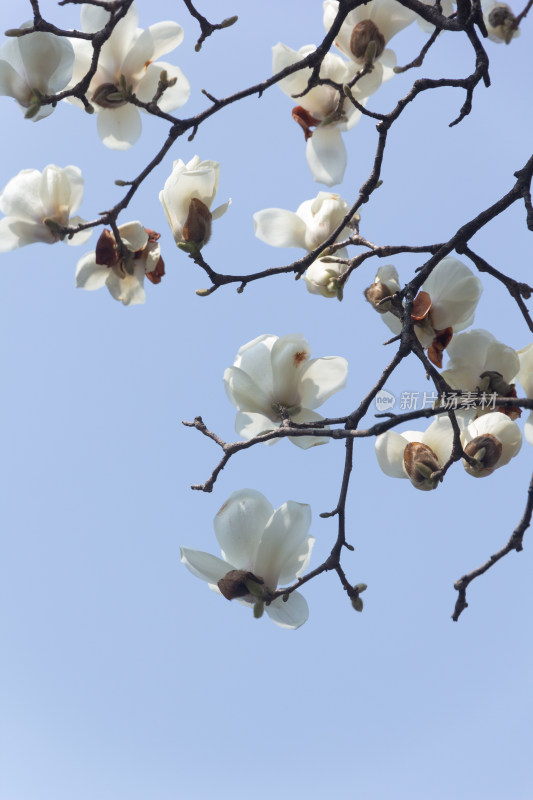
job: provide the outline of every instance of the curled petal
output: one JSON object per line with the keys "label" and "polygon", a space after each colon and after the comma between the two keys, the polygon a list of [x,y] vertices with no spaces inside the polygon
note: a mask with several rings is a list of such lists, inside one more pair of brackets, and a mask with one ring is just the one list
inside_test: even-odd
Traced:
{"label": "curled petal", "polygon": [[260,210],[253,215],[255,236],[267,244],[277,247],[298,247],[305,248],[306,224],[296,213],[278,208]]}
{"label": "curled petal", "polygon": [[348,368],[348,362],[343,357],[330,356],[310,360],[303,367],[300,378],[300,398],[302,406],[312,409],[317,408],[336,392],[343,388],[346,384]]}
{"label": "curled petal", "polygon": [[282,597],[277,598],[269,605],[265,606],[265,611],[273,621],[280,627],[290,629],[297,629],[307,621],[309,615],[309,611],[307,602],[303,595],[294,590],[289,596],[288,600],[284,603]]}

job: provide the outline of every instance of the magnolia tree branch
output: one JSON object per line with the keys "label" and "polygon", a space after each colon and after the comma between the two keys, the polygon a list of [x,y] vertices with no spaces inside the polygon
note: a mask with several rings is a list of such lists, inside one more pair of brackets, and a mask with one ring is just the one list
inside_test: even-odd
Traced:
{"label": "magnolia tree branch", "polygon": [[482,565],[463,576],[454,583],[454,587],[457,591],[458,595],[452,617],[453,621],[458,621],[461,614],[468,606],[466,599],[466,591],[470,583],[493,567],[496,563],[509,553],[513,551],[519,552],[523,550],[523,540],[526,530],[530,525],[533,512],[533,475],[528,490],[526,506],[522,517],[507,543],[507,544],[494,554]]}
{"label": "magnolia tree branch", "polygon": [[201,34],[195,46],[196,53],[200,50],[204,41],[217,30],[220,30],[229,27],[237,22],[238,18],[236,15],[225,19],[220,23],[211,24],[203,15],[199,13],[190,0],[182,0],[190,13],[200,24]]}
{"label": "magnolia tree branch", "polygon": [[[341,483],[336,507],[320,517],[337,517],[337,534],[328,558],[289,587],[266,592],[265,602],[288,596],[300,586],[326,571],[334,571],[356,610],[362,610],[363,584],[351,585],[340,562],[345,549],[354,549],[347,539],[348,524],[346,510],[357,439],[375,437],[412,420],[448,415],[453,435],[450,457],[429,477],[440,482],[458,460],[470,465],[478,463],[463,449],[459,413],[463,406],[450,407],[446,401],[454,392],[427,356],[417,338],[412,311],[418,292],[437,265],[453,252],[466,255],[479,271],[487,273],[504,285],[515,301],[529,329],[533,332],[533,320],[525,302],[530,299],[533,288],[499,271],[470,248],[470,239],[518,200],[524,201],[527,226],[533,231],[533,206],[531,195],[533,156],[515,175],[516,183],[505,195],[460,227],[448,240],[426,245],[382,244],[371,242],[359,233],[359,212],[380,186],[389,133],[402,114],[425,91],[454,87],[465,92],[464,101],[450,127],[459,124],[472,110],[473,96],[480,82],[490,87],[489,60],[479,34],[487,36],[479,0],[458,0],[457,12],[446,18],[438,3],[429,6],[419,0],[400,0],[402,4],[436,27],[416,57],[397,73],[421,66],[425,57],[443,29],[467,38],[476,60],[472,72],[464,78],[417,79],[389,113],[371,111],[354,97],[355,86],[374,69],[372,56],[368,56],[356,75],[344,86],[320,75],[322,66],[348,14],[369,0],[339,0],[337,13],[330,28],[315,50],[265,80],[220,99],[203,88],[209,104],[202,112],[185,119],[163,111],[157,104],[174,82],[163,69],[154,95],[149,102],[139,100],[124,76],[117,76],[118,102],[130,103],[168,124],[167,136],[147,165],[132,179],[118,179],[114,182],[127,188],[121,200],[93,220],[74,227],[56,227],[65,236],[103,225],[111,227],[119,251],[123,248],[117,221],[150,174],[164,160],[177,141],[186,134],[191,142],[201,126],[216,114],[238,102],[257,97],[286,78],[304,69],[309,71],[306,89],[293,97],[302,97],[325,83],[339,93],[333,101],[338,120],[350,102],[364,115],[376,120],[377,141],[371,169],[350,209],[334,231],[313,250],[284,266],[231,275],[219,273],[205,259],[199,249],[182,248],[206,276],[211,286],[197,291],[200,296],[210,295],[223,285],[236,284],[241,293],[248,283],[283,274],[292,274],[298,280],[319,256],[347,266],[338,279],[341,292],[352,273],[372,258],[384,259],[402,253],[423,255],[426,259],[409,282],[390,299],[392,313],[402,321],[401,333],[389,340],[398,344],[396,352],[373,387],[348,415],[309,423],[293,423],[287,409],[280,409],[279,427],[245,441],[227,442],[207,427],[200,416],[182,424],[195,429],[218,446],[223,454],[207,480],[190,488],[210,493],[219,475],[235,453],[279,438],[308,436],[344,441],[345,449]],[[132,4],[132,0],[85,0],[88,4],[107,10],[111,16],[102,30],[92,33],[62,30],[43,19],[38,0],[30,0],[34,18],[33,26],[8,32],[11,36],[24,36],[36,30],[91,41],[93,52],[89,70],[75,86],[53,95],[39,97],[38,104],[56,106],[61,99],[78,98],[89,113],[95,111],[87,94],[98,67],[102,48]],[[418,360],[437,391],[441,405],[397,414],[377,414],[378,421],[364,429],[359,425],[394,371],[411,354]],[[533,513],[533,477],[524,516],[507,544],[485,564],[454,583],[459,595],[452,619],[457,620],[466,606],[466,586],[512,550],[521,550],[523,536]],[[210,23],[190,0],[183,0],[185,7],[201,27],[196,51],[213,32],[234,24],[238,17],[230,17],[219,23]],[[533,408],[533,400],[494,396],[495,408]],[[485,407],[484,392],[469,393],[467,408]],[[334,255],[346,246],[362,248],[355,256],[340,259]],[[516,29],[533,4],[531,0],[513,22]],[[59,5],[78,4],[83,0],[63,0]],[[353,232],[341,242],[347,228]]]}

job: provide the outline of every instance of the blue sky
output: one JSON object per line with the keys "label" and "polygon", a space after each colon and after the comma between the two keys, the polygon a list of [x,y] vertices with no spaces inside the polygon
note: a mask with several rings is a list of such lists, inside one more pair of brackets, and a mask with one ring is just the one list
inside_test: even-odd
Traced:
{"label": "blue sky", "polygon": [[[345,453],[341,442],[303,452],[286,441],[237,454],[221,475],[212,494],[193,493],[188,486],[206,479],[220,456],[214,444],[180,423],[197,415],[228,441],[235,439],[233,410],[220,380],[241,345],[261,334],[304,333],[315,355],[343,355],[351,364],[347,388],[330,399],[323,412],[334,416],[355,408],[393,354],[381,345],[389,333],[361,296],[379,266],[370,262],[351,278],[342,303],[311,295],[288,275],[252,284],[240,295],[230,286],[202,299],[194,294],[206,278],[174,244],[157,196],[176,158],[215,159],[222,165],[218,201],[234,200],[203,255],[220,272],[245,272],[288,263],[302,253],[271,249],[253,236],[252,213],[271,206],[293,209],[325,188],[314,183],[305,162],[303,137],[290,117],[291,101],[275,86],[260,100],[253,97],[210,118],[191,143],[179,140],[122,216],[159,231],[168,274],[159,286],[148,286],[146,306],[123,308],[106,293],[74,290],[75,264],[94,243],[79,247],[34,245],[2,256],[1,366],[3,375],[1,484],[4,489],[0,567],[0,800],[199,800],[216,797],[400,800],[490,800],[531,798],[531,548],[509,556],[469,589],[469,607],[457,625],[449,619],[455,602],[454,581],[504,544],[522,514],[533,459],[527,443],[512,464],[484,480],[473,480],[457,465],[436,492],[424,493],[382,474],[369,440],[357,445],[349,504],[348,539],[357,549],[343,561],[351,581],[368,583],[363,614],[355,613],[333,575],[323,575],[305,588],[311,619],[297,632],[284,631],[213,594],[178,562],[180,544],[218,553],[211,520],[233,490],[259,488],[276,507],[288,499],[311,503],[316,544],[311,567],[325,558],[335,537],[335,522],[318,517],[336,504]],[[531,112],[527,101],[531,64],[527,19],[520,37],[508,47],[487,42],[493,86],[476,90],[473,113],[458,127],[448,128],[465,98],[459,89],[428,93],[409,108],[392,130],[383,167],[383,185],[362,212],[361,232],[373,242],[418,244],[448,239],[460,225],[508,191],[531,152]],[[167,60],[179,65],[193,86],[185,117],[206,107],[201,88],[223,97],[270,75],[271,47],[280,40],[294,49],[322,38],[321,3],[271,1],[265,11],[243,0],[207,0],[199,7],[212,20],[239,14],[239,24],[212,37],[195,53],[198,27],[179,2],[138,0],[141,27],[175,17],[185,28],[185,41]],[[23,168],[78,164],[86,178],[82,216],[92,218],[123,196],[113,181],[136,176],[165,140],[166,124],[143,116],[143,138],[126,154],[104,149],[96,133],[95,120],[64,104],[49,118],[32,125],[9,98],[2,98],[4,154],[0,167],[1,186]],[[531,242],[519,204],[473,238],[472,247],[496,267],[530,283]],[[531,343],[531,336],[502,287],[483,278],[484,290],[474,322],[516,349]],[[373,120],[364,120],[345,137],[350,159],[340,194],[351,203],[370,170],[377,137]],[[444,33],[419,75],[461,76],[473,66],[470,49]],[[430,388],[417,363],[403,365],[387,386],[394,394]],[[384,85],[368,107],[387,112],[417,76],[413,71]],[[425,39],[416,25],[392,40],[400,64],[412,59]],[[42,12],[55,23],[74,27],[80,10],[42,0]],[[5,30],[32,16],[22,3],[1,14]],[[393,260],[405,281],[423,261],[416,256]]]}

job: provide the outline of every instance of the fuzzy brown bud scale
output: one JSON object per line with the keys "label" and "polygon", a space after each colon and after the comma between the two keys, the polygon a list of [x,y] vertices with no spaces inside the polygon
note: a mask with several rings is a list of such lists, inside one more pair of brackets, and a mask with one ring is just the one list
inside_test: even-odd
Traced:
{"label": "fuzzy brown bud scale", "polygon": [[441,466],[435,453],[429,446],[419,442],[409,442],[405,448],[403,458],[404,467],[410,480],[416,488],[426,491],[432,490],[437,487],[439,480],[432,477],[434,473],[440,470]]}
{"label": "fuzzy brown bud scale", "polygon": [[369,51],[369,46],[373,43],[374,55],[372,60],[378,59],[382,54],[385,47],[385,39],[375,24],[372,20],[366,19],[358,23],[353,29],[350,40],[350,49],[356,61],[364,62]]}
{"label": "fuzzy brown bud scale", "polygon": [[476,437],[468,443],[464,450],[469,457],[475,459],[476,465],[464,463],[467,470],[473,473],[481,473],[487,475],[493,472],[499,462],[503,448],[502,442],[498,438],[491,434],[487,433]]}
{"label": "fuzzy brown bud scale", "polygon": [[192,198],[189,205],[188,215],[183,227],[183,238],[187,243],[196,245],[199,248],[203,247],[209,241],[211,234],[212,216],[210,211],[206,205],[198,198]]}

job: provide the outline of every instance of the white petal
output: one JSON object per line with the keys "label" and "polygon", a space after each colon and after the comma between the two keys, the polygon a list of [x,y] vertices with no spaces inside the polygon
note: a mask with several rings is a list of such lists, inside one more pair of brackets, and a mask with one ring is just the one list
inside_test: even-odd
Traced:
{"label": "white petal", "polygon": [[80,259],[77,265],[75,278],[76,284],[76,288],[82,288],[90,291],[99,289],[105,285],[110,271],[108,267],[96,264],[94,251],[87,254]]}
{"label": "white petal", "polygon": [[219,206],[211,212],[212,216],[212,220],[218,219],[224,215],[228,209],[232,202],[231,198],[226,202]]}
{"label": "white petal", "polygon": [[125,246],[132,252],[142,251],[146,246],[148,242],[148,235],[142,224],[138,221],[127,223],[120,225],[118,229],[120,236]]}
{"label": "white petal", "polygon": [[253,215],[255,236],[267,244],[277,247],[299,247],[307,249],[305,244],[306,226],[303,220],[295,213],[287,210],[276,208],[269,208],[257,212]]}
{"label": "white petal", "polygon": [[265,527],[260,538],[256,554],[255,567],[256,574],[263,578],[267,587],[274,590],[280,582],[284,584],[293,582],[305,569],[309,562],[314,539],[307,534],[311,523],[311,510],[309,505],[288,501],[272,514]]}
{"label": "white petal", "polygon": [[433,327],[437,330],[444,329],[451,326],[456,330],[463,324],[472,317],[482,292],[482,284],[469,268],[453,257],[445,257],[436,267],[423,285],[423,290],[429,293],[432,301],[432,306],[430,314]]}
{"label": "white petal", "polygon": [[533,397],[533,344],[532,344],[518,351],[518,355],[520,360],[520,369],[517,378],[522,387],[523,387],[527,397]]}
{"label": "white petal", "polygon": [[[242,436],[244,439],[249,440],[255,437],[279,428],[279,422],[275,421],[263,414],[250,412],[243,412],[239,411],[236,416],[235,429],[238,435]],[[264,443],[268,445],[272,445],[278,442],[279,438],[274,438]]]}
{"label": "white petal", "polygon": [[345,358],[330,356],[310,360],[303,368],[300,375],[300,382],[299,393],[302,406],[312,409],[317,408],[335,393],[344,387],[347,379],[348,364]]}
{"label": "white petal", "polygon": [[310,346],[306,339],[300,334],[282,336],[274,343],[271,354],[273,389],[273,397],[274,401],[288,408],[301,405],[299,390],[300,390],[300,377],[301,373],[310,353]]}
{"label": "white petal", "polygon": [[226,574],[234,568],[232,565],[215,556],[205,552],[181,546],[180,550],[182,563],[197,577],[215,586]]}
{"label": "white petal", "polygon": [[8,182],[0,195],[0,210],[5,214],[25,221],[43,223],[44,211],[40,198],[40,186],[42,175],[37,169],[27,169],[20,172]]}
{"label": "white petal", "polygon": [[272,349],[278,337],[271,334],[264,334],[247,343],[240,348],[235,359],[234,366],[239,367],[246,372],[254,380],[256,384],[260,385],[266,394],[271,395],[273,386],[272,379],[271,354]]}
{"label": "white petal", "polygon": [[145,274],[144,265],[142,263],[134,265],[134,275],[127,275],[123,278],[120,278],[110,269],[106,283],[107,287],[113,298],[120,301],[125,305],[131,305],[144,304],[146,299],[144,287],[144,280]]}
{"label": "white petal", "polygon": [[307,621],[309,614],[308,604],[304,597],[298,591],[293,591],[289,596],[287,602],[283,602],[283,597],[276,598],[270,605],[265,606],[265,610],[271,619],[278,625],[283,628],[290,629],[297,629]]}
{"label": "white petal", "polygon": [[[445,464],[451,454],[453,446],[453,429],[448,415],[445,414],[438,417],[432,422],[424,433],[423,437],[420,441],[428,446],[435,454],[441,467]],[[457,415],[458,424],[460,424],[461,417]]]}
{"label": "white petal", "polygon": [[150,63],[175,49],[183,39],[183,28],[176,22],[165,21],[157,23],[142,31],[127,54],[122,65],[122,73],[129,78],[138,75],[143,72]]}
{"label": "white petal", "polygon": [[179,68],[165,62],[159,62],[149,65],[145,73],[136,88],[136,94],[139,100],[143,102],[150,102],[153,98],[156,92],[162,70],[166,71],[169,79],[176,78],[176,83],[165,91],[157,104],[162,111],[169,113],[182,106],[189,99],[190,93],[190,83]]}
{"label": "white petal", "polygon": [[524,435],[526,439],[529,444],[533,445],[533,412],[532,410],[525,422],[524,427]]}
{"label": "white petal", "polygon": [[375,447],[376,454],[378,461],[380,467],[387,476],[398,478],[406,478],[408,477],[404,469],[403,463],[403,456],[408,440],[403,436],[394,431],[390,430],[380,435],[376,438]]}
{"label": "white petal", "polygon": [[31,89],[25,80],[13,67],[7,60],[0,58],[0,95],[6,96],[10,96],[16,99],[18,103],[25,107],[29,105],[30,99],[32,94]]}
{"label": "white petal", "polygon": [[269,416],[272,412],[271,407],[271,398],[264,392],[262,387],[255,382],[245,371],[237,367],[230,367],[225,370],[223,378],[227,396],[235,407],[242,411],[249,411],[262,414]]}
{"label": "white petal", "polygon": [[236,569],[245,569],[253,572],[260,577],[264,577],[256,569],[256,556],[260,542],[268,522],[274,513],[274,509],[267,499],[258,491],[251,489],[243,489],[233,493],[219,510],[214,520],[215,533],[225,561],[232,563]]}
{"label": "white petal", "polygon": [[69,39],[44,32],[36,32],[20,38],[18,42],[27,80],[32,89],[37,89],[44,93],[54,94],[66,86],[72,75],[74,59],[74,51]]}
{"label": "white petal", "polygon": [[128,150],[139,138],[142,131],[142,124],[139,112],[135,106],[129,104],[115,109],[101,109],[98,114],[97,125],[98,134],[106,147],[116,150]]}
{"label": "white petal", "polygon": [[[73,235],[72,238],[65,238],[67,245],[74,246],[78,246],[87,242],[90,237],[91,237],[93,230],[92,228],[88,228]],[[70,217],[69,224],[72,228],[87,221],[78,216]]]}
{"label": "white petal", "polygon": [[307,161],[315,181],[331,186],[341,183],[343,179],[347,163],[347,155],[340,131],[336,125],[319,126],[307,141],[306,154]]}
{"label": "white petal", "polygon": [[[312,447],[330,443],[329,442],[329,437],[321,436],[290,436],[289,438],[292,443],[303,449],[308,449]],[[324,420],[323,416],[314,411],[307,408],[302,408],[300,412],[296,414],[291,414],[291,420],[296,423],[318,422]]]}
{"label": "white petal", "polygon": [[57,240],[47,226],[38,223],[30,222],[13,217],[5,217],[0,222],[0,252],[7,252],[27,245],[33,243],[41,242],[51,244],[55,243]]}

